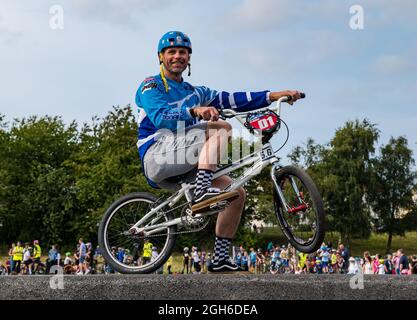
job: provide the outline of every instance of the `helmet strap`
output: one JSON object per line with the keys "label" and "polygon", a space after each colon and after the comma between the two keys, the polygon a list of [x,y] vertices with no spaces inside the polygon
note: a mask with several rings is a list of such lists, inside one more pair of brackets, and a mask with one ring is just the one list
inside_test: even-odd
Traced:
{"label": "helmet strap", "polygon": [[188,67],[189,69],[188,76],[191,76],[191,65],[189,62]]}

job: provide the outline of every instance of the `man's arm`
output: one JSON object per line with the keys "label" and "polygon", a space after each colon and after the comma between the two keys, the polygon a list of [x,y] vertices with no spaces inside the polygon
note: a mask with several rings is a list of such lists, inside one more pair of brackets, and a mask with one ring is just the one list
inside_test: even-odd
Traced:
{"label": "man's arm", "polygon": [[200,97],[201,105],[204,106],[211,106],[217,109],[233,109],[238,112],[243,112],[255,110],[269,106],[272,102],[276,101],[282,97],[287,96],[292,96],[292,101],[291,103],[301,98],[300,92],[291,90],[280,91],[272,92],[268,91],[254,92],[239,92],[231,93],[223,91],[218,92],[205,87],[196,87],[195,90]]}

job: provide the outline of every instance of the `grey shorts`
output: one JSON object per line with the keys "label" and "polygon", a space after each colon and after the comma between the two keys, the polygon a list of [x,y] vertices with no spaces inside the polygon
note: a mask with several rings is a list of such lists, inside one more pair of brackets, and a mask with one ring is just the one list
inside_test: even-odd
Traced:
{"label": "grey shorts", "polygon": [[178,185],[166,180],[173,177],[184,176],[183,181],[189,182],[196,177],[195,174],[200,152],[206,140],[207,121],[186,128],[184,134],[178,133],[173,133],[167,130],[160,135],[157,140],[147,151],[144,158],[144,168],[146,176],[162,188],[171,189],[177,189]]}

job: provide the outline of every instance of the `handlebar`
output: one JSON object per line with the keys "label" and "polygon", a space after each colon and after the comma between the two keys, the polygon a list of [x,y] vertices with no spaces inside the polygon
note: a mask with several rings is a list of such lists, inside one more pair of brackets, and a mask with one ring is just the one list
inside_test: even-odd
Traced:
{"label": "handlebar", "polygon": [[[247,116],[245,115],[249,112],[243,112],[239,113],[231,109],[227,109],[219,111],[219,118],[223,120],[229,119],[231,118],[238,117],[238,120],[243,123],[244,122],[240,121],[239,116]],[[277,105],[274,107],[268,107],[256,110],[258,111],[260,110],[264,110],[268,109],[273,111],[277,111],[277,114],[280,115],[281,111],[281,103],[285,102],[289,102],[292,101],[292,96],[284,96],[277,100]],[[306,93],[300,93],[300,98],[303,99],[306,97]]]}

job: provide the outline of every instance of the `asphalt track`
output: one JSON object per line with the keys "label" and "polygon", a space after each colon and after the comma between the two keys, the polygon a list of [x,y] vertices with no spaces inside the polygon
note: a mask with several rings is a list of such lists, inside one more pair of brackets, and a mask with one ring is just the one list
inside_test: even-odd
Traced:
{"label": "asphalt track", "polygon": [[[322,300],[357,300],[368,299],[377,300],[382,299],[387,300],[410,299],[417,300],[417,276],[385,276],[371,275],[364,276],[363,281],[357,278],[352,280],[352,276],[342,275],[205,275],[101,275],[77,276],[62,276],[58,278],[50,276],[0,276],[0,300],[28,300],[32,299],[53,300],[83,299],[90,300],[106,300],[110,299],[119,300],[194,300],[198,299],[231,300],[304,300],[309,299]],[[351,283],[357,288],[352,290]]]}

